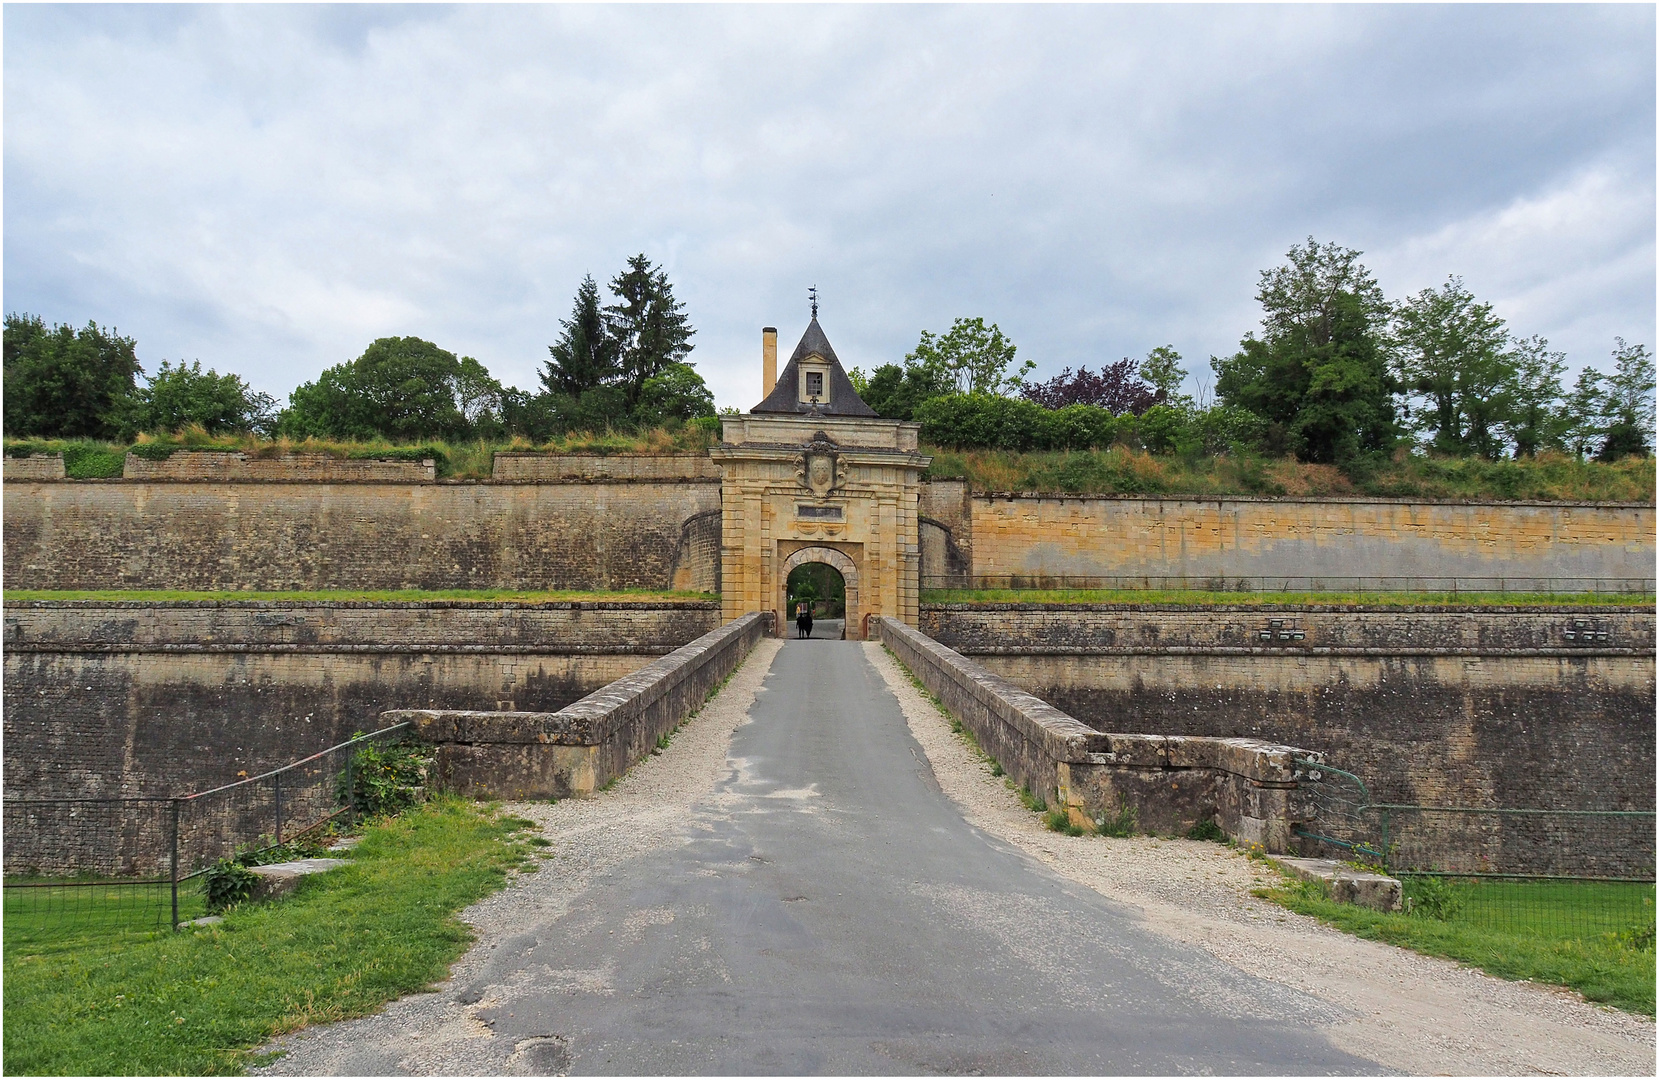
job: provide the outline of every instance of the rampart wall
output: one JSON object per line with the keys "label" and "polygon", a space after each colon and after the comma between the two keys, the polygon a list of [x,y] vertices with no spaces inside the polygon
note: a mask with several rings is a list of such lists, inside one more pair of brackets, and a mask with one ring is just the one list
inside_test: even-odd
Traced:
{"label": "rampart wall", "polygon": [[[1654,579],[1655,519],[1652,505],[1565,503],[1451,503],[1393,499],[1111,497],[1017,494],[970,494],[959,480],[930,484],[919,513],[947,528],[950,543],[966,554],[973,578],[1036,584],[1068,577],[1183,577],[1197,580],[1391,578],[1488,578],[1517,583],[1555,579]],[[924,560],[924,582],[935,587],[965,585],[938,556]]]}
{"label": "rampart wall", "polygon": [[1655,615],[1652,609],[1467,609],[1316,606],[1273,609],[1111,605],[1079,606],[924,607],[921,629],[1096,730],[1250,738],[1304,747],[1363,778],[1375,802],[1485,808],[1652,810],[1655,805]]}
{"label": "rampart wall", "polygon": [[[61,458],[5,459],[5,585],[8,589],[673,588],[720,590],[720,469],[707,455],[593,455],[497,454],[491,481],[436,481],[430,462],[328,460],[314,454],[255,460],[238,454],[180,452],[159,462],[128,455],[126,480],[63,481]],[[974,494],[962,480],[923,483],[918,508],[923,587],[1062,584],[1067,578],[1182,579],[1198,584],[1307,587],[1310,578],[1336,588],[1353,579],[1462,580],[1463,585],[1592,591],[1596,582],[1652,584],[1655,558],[1655,517],[1651,504],[1440,503],[1410,500],[1129,497]]]}
{"label": "rampart wall", "polygon": [[715,479],[667,481],[512,483],[395,483],[190,481],[8,481],[4,486],[5,588],[14,589],[322,590],[327,589],[591,589],[717,587],[718,559],[693,522],[711,512],[717,530],[721,488]]}
{"label": "rampart wall", "polygon": [[493,604],[417,603],[200,602],[165,604],[55,602],[7,604],[4,614],[4,779],[8,797],[176,794],[206,788],[285,763],[376,726],[382,711],[401,708],[556,711],[718,626],[718,605],[710,602]]}

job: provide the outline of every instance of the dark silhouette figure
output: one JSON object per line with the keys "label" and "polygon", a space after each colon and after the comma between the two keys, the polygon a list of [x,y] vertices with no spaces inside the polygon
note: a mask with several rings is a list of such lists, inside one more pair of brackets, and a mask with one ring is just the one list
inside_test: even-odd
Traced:
{"label": "dark silhouette figure", "polygon": [[799,637],[804,638],[810,638],[812,629],[813,621],[811,610],[811,604],[807,602],[802,602],[797,605],[796,623]]}

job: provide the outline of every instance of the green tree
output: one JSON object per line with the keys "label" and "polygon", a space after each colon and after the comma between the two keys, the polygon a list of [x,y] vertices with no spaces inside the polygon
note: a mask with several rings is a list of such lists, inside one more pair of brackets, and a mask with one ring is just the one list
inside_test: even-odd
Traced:
{"label": "green tree", "polygon": [[1179,391],[1187,376],[1187,372],[1181,365],[1182,357],[1171,345],[1153,348],[1144,360],[1140,362],[1138,372],[1141,378],[1153,388],[1158,403],[1179,407],[1190,406],[1191,399]]}
{"label": "green tree", "polygon": [[584,276],[576,296],[571,317],[561,321],[562,332],[558,341],[549,347],[551,358],[544,366],[541,379],[547,393],[577,398],[585,392],[614,381],[620,373],[617,362],[617,343],[611,336],[600,301],[598,287],[592,276]]}
{"label": "green tree", "polygon": [[927,367],[912,363],[901,364],[889,363],[877,367],[868,377],[857,367],[847,373],[860,397],[884,419],[915,420],[916,410],[926,401],[955,392],[955,382],[943,368]]}
{"label": "green tree", "polygon": [[455,355],[422,338],[379,338],[357,359],[325,370],[316,382],[303,384],[294,391],[280,421],[281,430],[293,435],[361,439],[379,436],[405,440],[464,435],[469,427],[456,402],[457,382],[461,374],[461,363]]}
{"label": "green tree", "polygon": [[1503,443],[1499,430],[1508,418],[1513,403],[1509,396],[1516,373],[1504,321],[1493,314],[1491,303],[1478,302],[1455,275],[1438,290],[1426,289],[1397,307],[1394,333],[1400,348],[1400,367],[1407,387],[1426,400],[1426,407],[1418,412],[1419,427],[1433,432],[1432,448],[1449,455],[1474,455],[1494,460],[1502,455]]}
{"label": "green tree", "polygon": [[40,316],[13,312],[5,317],[3,339],[4,426],[8,434],[53,437],[119,439],[132,430],[136,378],[141,370],[133,340],[89,321],[81,331],[63,323],[48,329]]}
{"label": "green tree", "polygon": [[1510,351],[1511,375],[1505,393],[1509,409],[1505,426],[1517,457],[1532,457],[1544,449],[1562,446],[1564,433],[1561,421],[1562,377],[1566,367],[1565,353],[1549,350],[1547,340],[1536,335],[1531,338],[1513,341]]}
{"label": "green tree", "polygon": [[632,419],[638,426],[649,427],[715,415],[714,400],[704,381],[690,365],[681,363],[672,365],[646,381]]}
{"label": "green tree", "polygon": [[270,395],[254,391],[238,376],[232,373],[221,375],[211,368],[204,372],[199,361],[186,365],[181,361],[175,366],[163,360],[154,376],[146,376],[146,386],[136,391],[136,424],[145,431],[170,432],[196,424],[211,433],[238,431],[268,431],[274,418],[275,402]]}
{"label": "green tree", "polygon": [[1399,385],[1390,371],[1386,329],[1391,309],[1369,271],[1358,260],[1360,252],[1312,240],[1288,251],[1286,265],[1262,272],[1257,297],[1264,310],[1261,339],[1247,333],[1234,357],[1211,359],[1217,375],[1216,392],[1225,404],[1245,408],[1270,423],[1269,444],[1280,443],[1307,461],[1343,463],[1391,449],[1397,437],[1394,397]]}
{"label": "green tree", "polygon": [[1606,422],[1606,437],[1598,456],[1600,460],[1612,461],[1627,456],[1648,456],[1653,450],[1655,407],[1655,368],[1653,355],[1643,344],[1627,344],[1623,338],[1617,338],[1613,355],[1615,364],[1613,373],[1604,379],[1603,417]]}
{"label": "green tree", "polygon": [[905,357],[905,369],[915,368],[927,373],[923,382],[932,383],[946,379],[957,393],[1000,393],[1018,386],[1022,376],[1034,368],[1034,363],[1029,361],[1012,376],[1008,374],[1018,347],[1002,333],[996,324],[986,325],[982,317],[958,317],[946,333],[938,337],[928,331],[922,331],[917,348]]}
{"label": "green tree", "polygon": [[480,362],[471,357],[461,357],[453,381],[456,405],[470,434],[482,437],[496,437],[505,432],[503,417],[505,389]]}
{"label": "green tree", "polygon": [[1595,369],[1587,367],[1580,371],[1572,391],[1563,403],[1558,415],[1558,426],[1567,449],[1582,461],[1606,434],[1604,419],[1605,407],[1604,375]]}
{"label": "green tree", "polygon": [[620,381],[629,414],[638,407],[646,382],[675,364],[684,364],[693,347],[689,341],[695,333],[664,272],[653,265],[643,253],[630,258],[626,269],[611,281],[610,289],[617,300],[604,308],[607,332],[614,343]]}

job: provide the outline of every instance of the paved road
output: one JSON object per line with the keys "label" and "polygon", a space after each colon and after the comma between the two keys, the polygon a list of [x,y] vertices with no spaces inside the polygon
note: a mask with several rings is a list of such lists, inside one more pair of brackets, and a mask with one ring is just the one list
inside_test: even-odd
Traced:
{"label": "paved road", "polygon": [[[733,734],[729,776],[693,815],[691,843],[655,850],[601,881],[559,921],[502,942],[461,996],[499,1037],[529,1047],[531,1071],[601,1074],[1000,1073],[1377,1073],[1379,1066],[1334,1050],[1319,1029],[1339,1019],[1328,1006],[1136,929],[1131,914],[970,827],[938,789],[895,701],[857,642],[812,639],[783,646],[745,724]],[[394,1072],[404,1047],[368,1045],[332,1063],[335,1071]],[[490,1009],[491,986],[511,986],[510,1004]]]}

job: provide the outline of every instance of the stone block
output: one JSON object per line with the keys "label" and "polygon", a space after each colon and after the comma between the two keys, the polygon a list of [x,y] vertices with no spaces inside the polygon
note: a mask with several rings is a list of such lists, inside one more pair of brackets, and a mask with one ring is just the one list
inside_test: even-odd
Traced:
{"label": "stone block", "polygon": [[248,868],[260,879],[254,886],[249,899],[257,902],[278,899],[291,893],[304,877],[346,865],[346,860],[334,858],[310,858]]}
{"label": "stone block", "polygon": [[1402,884],[1398,879],[1384,875],[1355,869],[1337,861],[1326,859],[1280,858],[1275,861],[1303,880],[1321,880],[1328,885],[1333,900],[1367,907],[1384,912],[1399,911],[1402,907]]}

